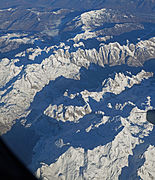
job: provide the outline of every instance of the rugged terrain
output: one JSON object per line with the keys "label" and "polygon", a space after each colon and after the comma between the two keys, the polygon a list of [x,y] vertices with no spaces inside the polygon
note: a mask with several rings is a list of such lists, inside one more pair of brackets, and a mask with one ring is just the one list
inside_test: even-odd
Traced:
{"label": "rugged terrain", "polygon": [[[147,122],[145,112],[149,109],[153,109],[155,105],[155,81],[154,77],[155,69],[155,20],[153,15],[148,17],[129,12],[128,13],[120,11],[119,8],[104,8],[96,10],[93,8],[78,11],[75,9],[46,9],[39,10],[38,7],[21,9],[21,7],[12,7],[8,7],[0,10],[0,17],[5,16],[6,19],[0,18],[1,24],[0,53],[0,132],[2,136],[11,148],[36,175],[38,177],[44,179],[95,179],[152,179],[155,175],[154,169],[155,163],[155,148],[154,140],[155,134],[153,125]],[[150,4],[155,1],[141,1],[140,7],[143,8],[144,3]],[[21,3],[17,1],[13,3]],[[59,2],[55,0],[55,4]]]}

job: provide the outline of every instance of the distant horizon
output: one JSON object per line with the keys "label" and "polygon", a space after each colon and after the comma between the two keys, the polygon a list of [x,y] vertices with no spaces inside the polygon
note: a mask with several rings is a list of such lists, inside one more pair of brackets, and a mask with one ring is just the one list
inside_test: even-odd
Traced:
{"label": "distant horizon", "polygon": [[95,9],[108,8],[117,9],[125,11],[138,12],[152,14],[150,13],[155,14],[155,1],[150,0],[146,0],[140,1],[142,0],[136,0],[133,2],[132,2],[129,0],[124,0],[120,2],[120,0],[97,0],[99,1],[93,0],[81,0],[83,1],[75,0],[71,0],[73,1],[67,0],[43,0],[45,1],[39,0],[12,0],[8,1],[4,0],[1,0],[0,3],[0,7],[1,9],[6,8],[12,7],[12,8],[16,7],[29,8],[36,8],[38,7],[54,9],[59,8],[72,8],[77,10],[84,9]]}

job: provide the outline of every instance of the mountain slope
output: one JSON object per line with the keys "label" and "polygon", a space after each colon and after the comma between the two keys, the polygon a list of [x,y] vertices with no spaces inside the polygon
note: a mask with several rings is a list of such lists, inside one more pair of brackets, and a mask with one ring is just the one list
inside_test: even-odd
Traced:
{"label": "mountain slope", "polygon": [[[144,19],[139,16],[111,9],[103,9],[79,12],[64,9],[44,11],[36,9],[27,9],[23,10],[23,15],[20,8],[14,8],[1,11],[2,16],[4,11],[10,14],[9,28],[4,32],[2,31],[1,41],[0,78],[0,133],[7,143],[26,165],[41,179],[136,179],[150,179],[155,176],[153,168],[155,164],[154,153],[155,149],[154,139],[155,133],[153,125],[146,121],[146,111],[155,107],[155,83],[154,79],[155,67],[155,43],[153,19]],[[28,28],[32,28],[30,32],[16,31],[24,26],[31,18]],[[38,31],[32,32],[40,26],[34,23],[36,19],[39,21],[39,17],[42,25]],[[54,5],[62,1],[52,1]],[[101,1],[90,1],[98,4]],[[11,28],[16,28],[12,33]]]}

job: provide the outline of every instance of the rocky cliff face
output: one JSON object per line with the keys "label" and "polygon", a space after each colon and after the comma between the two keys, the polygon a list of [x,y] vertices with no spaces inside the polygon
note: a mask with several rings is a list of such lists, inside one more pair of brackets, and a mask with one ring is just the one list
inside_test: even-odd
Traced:
{"label": "rocky cliff face", "polygon": [[[3,58],[1,61],[1,103],[5,104],[1,108],[1,114],[5,114],[1,118],[1,122],[7,123],[12,122],[23,114],[29,113],[26,110],[29,106],[37,92],[41,91],[44,86],[48,84],[52,80],[54,80],[60,76],[63,76],[67,78],[80,79],[80,71],[82,67],[88,68],[93,63],[102,67],[106,65],[113,66],[126,64],[132,66],[142,66],[146,60],[155,58],[155,42],[154,37],[150,39],[145,41],[141,41],[135,45],[133,44],[123,45],[122,47],[118,42],[107,44],[101,45],[98,51],[95,48],[91,49],[81,49],[80,47],[74,52],[70,52],[71,47],[64,44],[60,44],[59,46],[55,46],[42,49],[38,48],[35,49],[31,48],[21,53],[16,55],[14,59]],[[13,111],[14,107],[16,109]]]}

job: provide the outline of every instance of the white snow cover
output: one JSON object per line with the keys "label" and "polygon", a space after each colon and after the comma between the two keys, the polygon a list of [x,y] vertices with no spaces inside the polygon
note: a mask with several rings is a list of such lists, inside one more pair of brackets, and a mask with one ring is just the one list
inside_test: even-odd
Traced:
{"label": "white snow cover", "polygon": [[17,42],[23,44],[21,43],[25,44],[29,44],[27,43],[33,44],[37,39],[38,41],[38,38],[30,37],[28,37],[28,34],[20,33],[9,33],[0,37],[0,41],[4,40],[7,41],[13,42]]}
{"label": "white snow cover", "polygon": [[[115,65],[125,64],[125,59],[128,57],[127,63],[135,65],[141,65],[145,60],[144,58],[150,59],[155,57],[155,47],[154,38],[151,39],[139,42],[136,46],[132,44],[133,48],[131,51],[130,48],[131,44],[122,46],[118,43],[112,43],[100,47],[99,52],[95,49],[85,50],[78,48],[78,50],[74,52],[69,53],[68,47],[61,43],[60,46],[52,46],[48,48],[40,49],[39,47],[36,49],[27,49],[26,52],[17,55],[15,59],[8,60],[4,59],[0,62],[3,74],[1,74],[1,78],[2,86],[4,86],[1,90],[1,103],[6,104],[0,108],[1,115],[0,120],[5,124],[9,123],[13,123],[13,121],[21,116],[24,117],[30,112],[25,111],[30,105],[35,95],[39,91],[52,80],[54,80],[60,76],[63,76],[67,78],[79,79],[80,77],[79,71],[82,66],[88,68],[91,62],[99,65],[104,66],[104,64]],[[22,59],[28,58],[28,56],[30,61],[34,60],[32,64],[22,65]],[[42,61],[39,65],[36,61],[41,59]],[[15,65],[21,62],[20,67]],[[143,47],[145,43],[145,52]],[[3,82],[7,83],[6,87]],[[138,58],[141,54],[141,59]]]}
{"label": "white snow cover", "polygon": [[138,174],[141,178],[142,179],[154,179],[155,175],[155,169],[154,171],[155,165],[154,161],[155,151],[155,147],[151,145],[150,145],[143,155],[140,155],[142,156],[140,157],[145,159],[145,161],[143,165],[143,166],[138,169]]}
{"label": "white snow cover", "polygon": [[[31,165],[33,166],[39,162],[43,162],[42,167],[37,170],[36,175],[44,179],[110,179],[118,179],[119,177],[122,179],[136,179],[138,174],[143,179],[151,179],[154,175],[153,167],[155,163],[155,160],[153,155],[155,148],[154,146],[149,147],[149,143],[154,143],[152,137],[148,143],[147,138],[153,134],[154,134],[153,126],[146,121],[146,115],[142,112],[152,108],[150,104],[155,103],[154,94],[155,87],[148,86],[152,83],[150,78],[147,83],[143,83],[139,86],[135,86],[129,89],[127,93],[123,90],[118,93],[117,91],[118,96],[112,97],[106,97],[99,103],[106,101],[108,102],[104,105],[95,106],[99,109],[103,106],[103,110],[92,112],[90,112],[90,116],[86,119],[88,120],[87,124],[78,122],[75,122],[75,128],[73,125],[71,129],[66,129],[61,133],[52,138],[52,135],[49,135],[39,141],[34,149],[34,157]],[[54,162],[49,165],[49,158],[53,159],[63,148],[66,149],[64,153],[54,160]],[[97,142],[101,140],[101,145],[91,147],[91,144],[96,144],[93,138],[90,134],[96,132],[94,135]],[[79,133],[79,147],[76,146],[76,142],[74,142],[74,136]],[[111,104],[109,114],[109,116],[106,115],[107,113],[106,105],[110,102]],[[92,93],[95,98],[94,92],[88,92],[86,96],[92,97]],[[116,134],[109,143],[104,143],[116,133]],[[101,128],[107,125],[109,123],[109,129]],[[80,135],[84,130],[85,132],[82,137]],[[84,145],[85,143],[88,144],[89,149]],[[128,108],[132,110],[128,114]],[[143,158],[146,159],[143,166]],[[143,110],[139,109],[141,107],[145,108]],[[138,90],[143,89],[142,93]],[[143,154],[145,151],[145,158],[144,158]],[[89,102],[91,107],[93,105]],[[44,163],[46,160],[48,164]],[[59,118],[55,118],[59,121]],[[76,127],[77,125],[77,130],[75,131]],[[137,150],[138,146],[140,150]],[[147,96],[149,91],[149,96]]]}
{"label": "white snow cover", "polygon": [[[155,37],[133,44],[129,42],[125,45],[122,45],[117,42],[107,44],[101,43],[98,49],[92,48],[85,49],[85,40],[96,37],[95,33],[89,31],[105,22],[117,22],[121,15],[125,20],[128,16],[118,14],[112,10],[101,9],[103,10],[87,12],[76,18],[77,26],[82,25],[84,32],[78,34],[73,38],[74,42],[71,43],[71,39],[58,45],[53,45],[42,48],[38,46],[34,48],[29,48],[21,52],[10,58],[4,58],[0,60],[0,134],[6,133],[6,140],[9,132],[13,132],[14,140],[21,138],[18,144],[23,144],[23,149],[14,149],[18,154],[25,152],[32,156],[27,164],[30,169],[40,178],[46,180],[96,180],[137,179],[152,180],[155,176],[154,168],[155,164],[155,142],[154,144],[155,131],[153,125],[147,122],[145,112],[149,109],[153,109],[155,105],[155,79],[153,65],[154,60],[148,61],[155,58]],[[1,38],[27,43],[30,42],[35,43],[36,39],[25,39],[26,35],[13,34],[9,34]],[[29,138],[33,138],[37,137],[34,144],[26,146],[27,138],[23,132],[28,132]],[[149,69],[145,64],[150,62]],[[30,130],[34,132],[31,136]]]}

